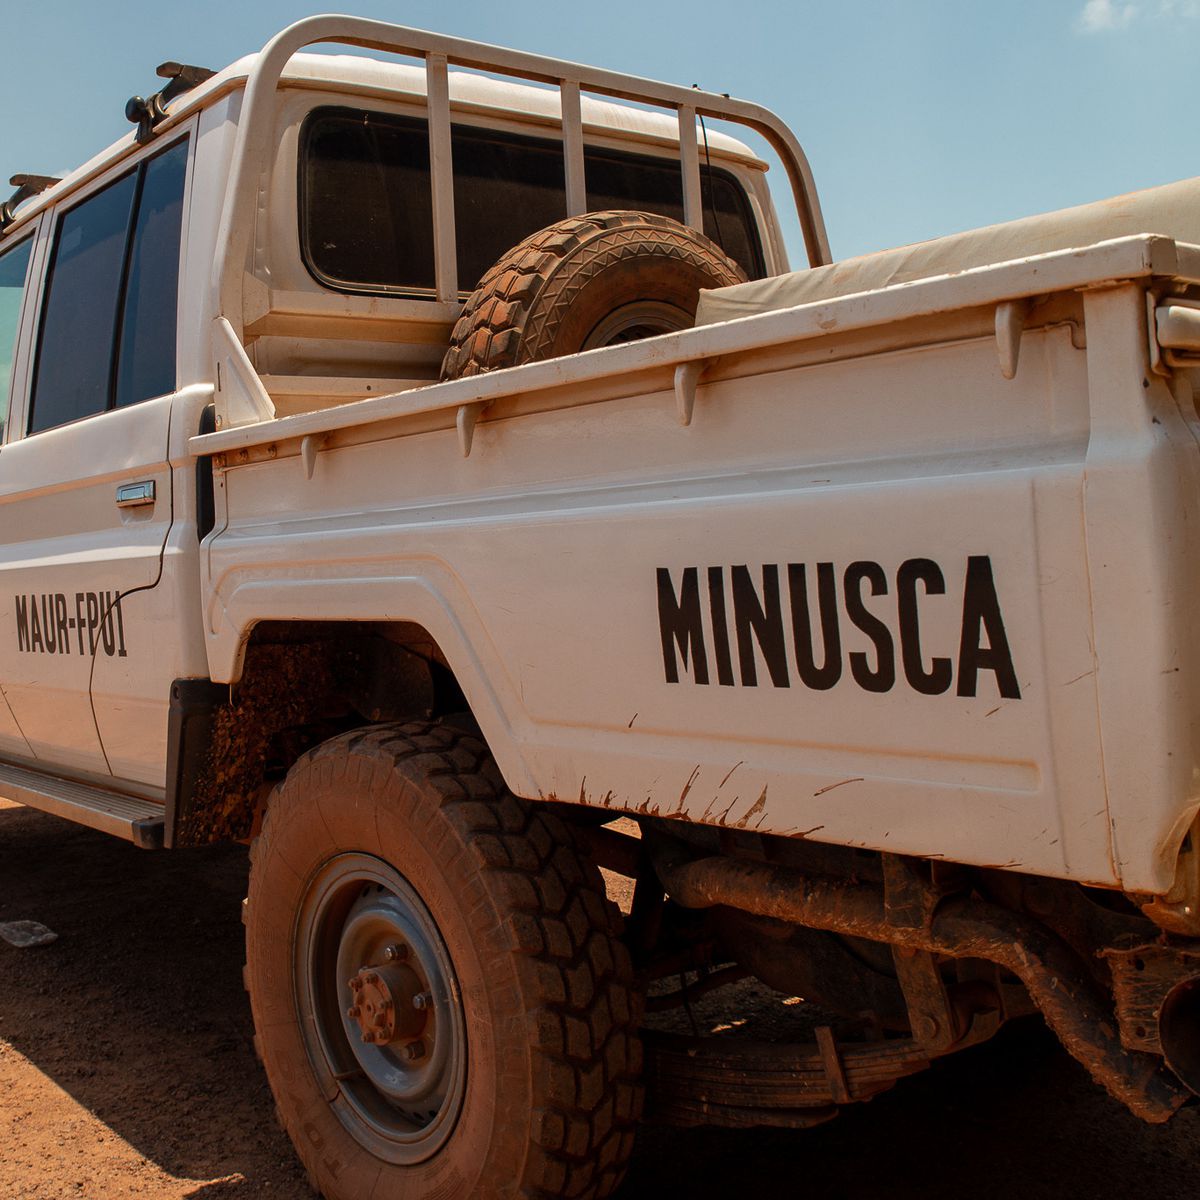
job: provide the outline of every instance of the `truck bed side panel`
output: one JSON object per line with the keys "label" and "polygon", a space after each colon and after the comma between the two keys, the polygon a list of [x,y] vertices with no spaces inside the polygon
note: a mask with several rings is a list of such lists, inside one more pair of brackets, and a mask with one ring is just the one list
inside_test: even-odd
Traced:
{"label": "truck bed side panel", "polygon": [[[642,395],[480,424],[472,457],[463,460],[450,430],[414,434],[323,451],[311,481],[295,459],[251,463],[225,472],[230,527],[212,544],[210,622],[217,643],[240,636],[258,618],[315,615],[424,621],[451,658],[511,784],[518,792],[1102,882],[1115,881],[1101,764],[1082,500],[1088,428],[1087,358],[1063,325],[1026,334],[1018,381],[1001,379],[991,338],[978,337],[730,379],[705,387],[694,425],[680,429],[669,394]],[[822,676],[821,576],[832,581],[826,624],[839,646]]]}

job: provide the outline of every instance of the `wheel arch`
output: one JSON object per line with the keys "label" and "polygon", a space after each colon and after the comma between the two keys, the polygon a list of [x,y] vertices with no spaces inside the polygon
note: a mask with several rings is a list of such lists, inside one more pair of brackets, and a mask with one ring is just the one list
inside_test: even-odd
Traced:
{"label": "wheel arch", "polygon": [[[274,783],[296,758],[325,736],[373,723],[470,712],[509,789],[516,795],[537,795],[512,717],[513,703],[486,634],[468,631],[443,596],[426,580],[410,580],[399,590],[393,581],[304,580],[268,590],[249,583],[223,611],[228,622],[210,645],[210,680],[176,680],[172,687],[167,778],[167,846],[247,839],[256,828]],[[477,651],[481,640],[488,654]]]}
{"label": "wheel arch", "polygon": [[235,685],[243,675],[246,650],[262,623],[298,621],[336,627],[359,621],[390,626],[416,626],[427,632],[452,671],[513,793],[526,795],[533,783],[519,750],[524,731],[524,709],[472,597],[448,563],[433,557],[417,561],[358,564],[355,575],[346,574],[344,564],[334,563],[332,571],[323,572],[319,566],[287,567],[264,573],[261,566],[229,569],[213,591],[207,652],[212,680]]}

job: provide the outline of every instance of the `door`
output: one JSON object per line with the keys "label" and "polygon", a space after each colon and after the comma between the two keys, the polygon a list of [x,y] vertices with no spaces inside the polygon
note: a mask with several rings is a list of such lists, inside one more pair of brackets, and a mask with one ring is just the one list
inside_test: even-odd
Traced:
{"label": "door", "polygon": [[[186,136],[112,173],[54,214],[20,433],[0,453],[0,680],[32,754],[49,770],[120,777],[162,787],[163,764],[111,762],[100,739],[109,707],[123,696],[145,695],[168,648],[173,615],[157,603],[164,551],[173,515],[168,449],[176,382],[176,323],[183,210],[190,144]],[[162,712],[145,732],[148,743],[165,745],[165,706]]]}
{"label": "door", "polygon": [[[34,231],[29,231],[0,253],[0,442],[7,427],[11,395],[14,389],[15,365],[29,279],[32,273],[32,265],[36,236]],[[4,682],[0,677],[0,755],[21,758],[29,757],[31,752],[11,710]]]}

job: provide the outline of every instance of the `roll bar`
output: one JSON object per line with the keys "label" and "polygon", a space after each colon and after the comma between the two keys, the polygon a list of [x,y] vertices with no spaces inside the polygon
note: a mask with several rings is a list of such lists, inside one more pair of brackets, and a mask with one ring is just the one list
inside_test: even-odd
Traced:
{"label": "roll bar", "polygon": [[334,43],[425,59],[434,222],[436,296],[441,302],[458,300],[448,68],[453,65],[555,86],[559,89],[568,216],[587,212],[581,97],[582,91],[673,110],[678,114],[685,223],[702,229],[701,182],[696,126],[698,115],[746,126],[762,135],[781,158],[793,191],[810,265],[821,265],[832,261],[811,167],[796,137],[776,114],[759,105],[700,90],[656,82],[616,72],[367,19],[328,14],[305,19],[286,28],[267,43],[249,75],[238,131],[233,168],[224,200],[212,286],[216,315],[227,319],[240,338],[243,325],[243,275],[255,223],[255,208],[263,177],[270,169],[276,91],[286,66],[296,53],[315,43]]}

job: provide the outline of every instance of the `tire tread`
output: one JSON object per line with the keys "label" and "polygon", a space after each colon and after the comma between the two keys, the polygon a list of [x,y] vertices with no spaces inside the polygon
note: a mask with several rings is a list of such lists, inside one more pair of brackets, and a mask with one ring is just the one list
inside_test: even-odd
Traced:
{"label": "tire tread", "polygon": [[740,267],[704,236],[670,218],[640,211],[610,210],[568,218],[531,235],[503,256],[482,278],[455,325],[441,371],[442,380],[461,378],[549,357],[553,335],[566,310],[587,282],[622,258],[650,255],[671,257],[711,277],[714,286],[743,282],[746,278]]}
{"label": "tire tread", "polygon": [[[298,760],[267,812],[253,849],[254,862],[266,861],[275,832],[300,804],[303,787],[293,782],[324,768],[338,769],[350,758],[369,761],[424,791],[421,799],[443,815],[457,835],[458,847],[471,857],[475,873],[510,918],[505,922],[510,951],[520,966],[530,1043],[545,1081],[544,1103],[533,1116],[524,1182],[518,1194],[524,1200],[601,1200],[611,1194],[624,1174],[641,1108],[640,1002],[628,953],[618,937],[621,915],[607,898],[598,869],[583,857],[563,821],[508,792],[481,738],[447,724],[420,722],[356,730],[322,744]],[[288,1132],[304,1160],[305,1143],[290,1126]],[[310,1174],[320,1165],[305,1161]]]}

